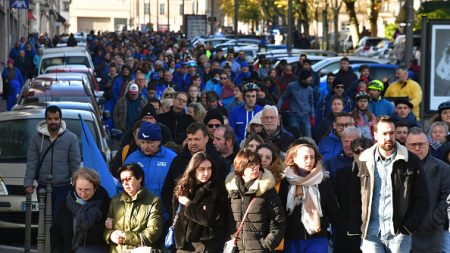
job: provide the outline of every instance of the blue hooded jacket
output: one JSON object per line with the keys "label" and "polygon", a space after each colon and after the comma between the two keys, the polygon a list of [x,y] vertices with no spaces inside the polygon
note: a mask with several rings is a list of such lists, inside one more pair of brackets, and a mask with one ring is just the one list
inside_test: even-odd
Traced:
{"label": "blue hooded jacket", "polygon": [[335,156],[342,152],[342,144],[340,138],[336,135],[335,135],[334,131],[331,131],[329,135],[321,140],[318,145],[319,150],[322,155],[323,159],[325,162]]}
{"label": "blue hooded jacket", "polygon": [[238,107],[232,111],[231,112],[229,116],[229,125],[235,130],[237,143],[240,143],[245,137],[246,130],[247,126],[256,113],[257,113],[263,109],[260,105],[255,105],[255,107],[253,111],[246,111],[245,106],[245,104]]}
{"label": "blue hooded jacket", "polygon": [[[143,153],[140,148],[128,156],[124,163],[124,164],[133,163],[139,163],[142,167],[144,171],[144,186],[151,192],[161,198],[162,190],[166,176],[169,170],[171,164],[173,160],[176,156],[176,153],[169,149],[163,146],[160,146],[160,150],[152,156],[148,156]],[[169,215],[165,209],[163,215],[164,221],[168,221]]]}
{"label": "blue hooded jacket", "polygon": [[394,112],[395,108],[393,103],[383,98],[376,101],[371,101],[369,104],[369,110],[377,117],[383,115],[391,116]]}

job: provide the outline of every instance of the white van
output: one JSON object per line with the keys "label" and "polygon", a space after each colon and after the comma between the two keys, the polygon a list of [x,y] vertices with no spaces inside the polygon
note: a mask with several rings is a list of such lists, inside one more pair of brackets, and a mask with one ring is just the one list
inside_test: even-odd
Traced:
{"label": "white van", "polygon": [[59,65],[64,65],[62,66],[71,65],[83,65],[90,69],[94,70],[94,65],[91,58],[89,51],[84,47],[65,47],[63,48],[53,48],[45,49],[42,58],[38,71],[38,75],[43,74],[48,67]]}

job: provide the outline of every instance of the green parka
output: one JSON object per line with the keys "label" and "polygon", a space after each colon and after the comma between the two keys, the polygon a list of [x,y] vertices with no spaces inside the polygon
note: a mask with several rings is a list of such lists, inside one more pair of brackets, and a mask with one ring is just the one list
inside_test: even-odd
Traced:
{"label": "green parka", "polygon": [[[106,229],[103,235],[105,240],[109,245],[109,252],[114,253],[121,253],[123,250],[132,249],[141,245],[155,247],[155,243],[159,240],[162,233],[162,228],[163,224],[162,217],[162,209],[161,200],[155,195],[144,188],[138,192],[134,198],[131,197],[125,193],[117,194],[111,201],[107,217],[113,219],[113,230]],[[122,245],[117,245],[109,239],[114,230],[119,230],[124,231],[126,235]]]}

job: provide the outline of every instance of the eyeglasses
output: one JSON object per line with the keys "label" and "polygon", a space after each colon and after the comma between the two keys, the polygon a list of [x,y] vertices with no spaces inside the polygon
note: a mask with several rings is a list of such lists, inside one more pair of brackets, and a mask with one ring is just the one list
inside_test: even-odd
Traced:
{"label": "eyeglasses", "polygon": [[336,89],[344,89],[344,86],[335,86]]}
{"label": "eyeglasses", "polygon": [[135,180],[135,177],[129,177],[127,178],[121,178],[120,181],[123,185],[126,181],[128,183]]}
{"label": "eyeglasses", "polygon": [[217,128],[221,127],[221,124],[208,124],[208,128]]}
{"label": "eyeglasses", "polygon": [[423,143],[410,143],[406,145],[410,148],[417,148],[415,147],[423,148],[425,147],[427,143],[425,142],[421,142]]}
{"label": "eyeglasses", "polygon": [[338,123],[335,125],[339,128],[344,128],[352,126],[354,126],[354,124],[352,123]]}
{"label": "eyeglasses", "polygon": [[79,192],[86,193],[90,193],[94,191],[94,188],[83,189],[77,188],[76,191]]}
{"label": "eyeglasses", "polygon": [[353,153],[357,155],[358,155],[364,151],[363,149],[355,149],[357,150],[353,150]]}
{"label": "eyeglasses", "polygon": [[164,97],[173,97],[174,94],[172,93],[168,93],[164,94]]}

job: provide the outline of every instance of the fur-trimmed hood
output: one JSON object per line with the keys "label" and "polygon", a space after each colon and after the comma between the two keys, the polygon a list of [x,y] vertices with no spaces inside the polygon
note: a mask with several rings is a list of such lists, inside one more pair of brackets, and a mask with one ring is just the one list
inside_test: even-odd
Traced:
{"label": "fur-trimmed hood", "polygon": [[[274,177],[270,171],[265,169],[264,169],[260,175],[250,187],[248,191],[250,192],[254,192],[256,195],[256,197],[259,197],[269,190],[275,187],[276,182]],[[234,193],[239,191],[237,183],[238,177],[234,172],[230,172],[226,178],[225,183],[226,188],[230,196],[233,192]]]}

